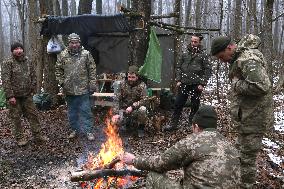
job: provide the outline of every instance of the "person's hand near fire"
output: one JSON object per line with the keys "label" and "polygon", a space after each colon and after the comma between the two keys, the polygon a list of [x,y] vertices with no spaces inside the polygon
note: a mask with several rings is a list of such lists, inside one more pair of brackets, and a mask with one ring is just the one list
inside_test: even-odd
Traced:
{"label": "person's hand near fire", "polygon": [[[127,114],[129,114],[133,112],[134,108],[139,106],[139,101],[135,102],[134,102],[132,106],[127,107],[124,112]],[[121,117],[119,114],[115,114],[117,115],[112,116],[112,119],[111,120],[113,124],[118,124],[119,120],[120,122],[122,118]]]}
{"label": "person's hand near fire", "polygon": [[135,155],[127,152],[125,152],[125,153],[121,155],[120,160],[126,164],[129,165],[133,165],[133,160],[135,159]]}

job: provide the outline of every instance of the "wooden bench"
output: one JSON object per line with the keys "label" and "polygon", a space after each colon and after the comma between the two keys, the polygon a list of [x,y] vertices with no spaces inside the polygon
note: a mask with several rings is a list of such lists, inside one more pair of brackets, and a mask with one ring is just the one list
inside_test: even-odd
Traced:
{"label": "wooden bench", "polygon": [[[115,101],[114,103],[113,99],[115,96],[115,94],[113,93],[102,93],[94,92],[91,96],[95,98],[94,103],[95,106],[110,106],[110,107],[115,105]],[[102,98],[107,97],[112,98],[112,100],[106,100]]]}

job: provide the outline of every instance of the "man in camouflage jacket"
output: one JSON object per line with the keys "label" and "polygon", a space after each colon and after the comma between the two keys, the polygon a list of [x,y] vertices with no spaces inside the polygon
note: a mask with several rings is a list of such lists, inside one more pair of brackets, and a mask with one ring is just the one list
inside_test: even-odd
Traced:
{"label": "man in camouflage jacket", "polygon": [[256,157],[261,148],[263,135],[267,131],[267,127],[272,125],[273,121],[273,102],[271,89],[272,87],[267,71],[267,64],[263,55],[258,49],[260,42],[260,38],[251,34],[243,37],[238,44],[233,43],[229,37],[221,36],[213,40],[211,50],[212,55],[215,56],[224,62],[230,62],[230,72],[229,76],[232,82],[230,95],[230,103],[231,117],[237,124],[237,130],[239,134],[238,138],[238,142],[241,154],[241,168],[242,188],[252,188],[255,183],[256,175]]}
{"label": "man in camouflage jacket", "polygon": [[[127,76],[127,80],[123,81],[120,87],[120,92],[118,95],[119,107],[120,111],[124,111],[125,113],[125,120],[124,118],[125,125],[125,129],[130,130],[136,130],[137,128],[139,138],[144,136],[144,130],[147,120],[147,110],[146,105],[148,101],[147,100],[147,87],[145,83],[139,79],[138,72],[138,67],[136,66],[130,66],[128,70]],[[113,120],[115,119],[117,120],[122,118],[117,115],[115,115]],[[118,114],[118,111],[114,112]]]}
{"label": "man in camouflage jacket", "polygon": [[68,36],[69,46],[65,50],[61,52],[58,58],[56,65],[56,76],[60,86],[63,88],[63,92],[66,97],[67,104],[68,108],[68,116],[71,127],[73,131],[68,138],[74,138],[77,133],[81,133],[86,134],[89,140],[94,140],[94,137],[92,133],[93,121],[93,117],[91,107],[90,94],[94,92],[96,88],[96,65],[92,56],[89,51],[85,50],[80,43],[80,39],[79,35],[73,33]]}
{"label": "man in camouflage jacket", "polygon": [[[122,159],[125,163],[134,165],[138,169],[152,171],[147,175],[146,186],[147,188],[158,189],[177,189],[182,188],[187,189],[200,188],[210,188],[214,189],[223,188],[234,189],[239,188],[240,180],[240,164],[239,155],[236,148],[223,136],[216,130],[217,124],[217,114],[212,106],[204,105],[199,108],[192,121],[192,126],[193,134],[178,142],[160,155],[148,157],[135,156],[129,153],[122,154]],[[167,171],[182,168],[184,172],[184,176],[181,184],[170,179],[165,174]]]}
{"label": "man in camouflage jacket", "polygon": [[198,109],[200,104],[200,97],[205,86],[207,82],[211,75],[211,66],[209,63],[208,58],[204,51],[201,48],[201,41],[204,37],[201,35],[194,35],[191,37],[191,41],[188,48],[188,52],[183,54],[182,55],[176,67],[176,78],[178,90],[174,106],[174,111],[172,116],[171,123],[164,128],[164,130],[169,131],[177,129],[178,123],[184,106],[187,100],[190,95],[191,104],[190,102],[191,111],[189,116],[189,120],[190,124],[195,113]]}
{"label": "man in camouflage jacket", "polygon": [[28,120],[35,140],[40,143],[48,140],[46,137],[41,136],[40,131],[40,125],[39,120],[37,116],[37,111],[32,99],[32,95],[36,92],[36,82],[35,71],[33,66],[31,62],[25,55],[23,45],[17,42],[13,44],[12,43],[11,48],[12,56],[2,63],[1,75],[4,91],[5,91],[8,104],[8,107],[10,111],[9,115],[14,124],[14,134],[19,146],[23,146],[27,144],[28,140],[26,138],[23,134],[23,128],[21,125],[21,115],[25,116]]}

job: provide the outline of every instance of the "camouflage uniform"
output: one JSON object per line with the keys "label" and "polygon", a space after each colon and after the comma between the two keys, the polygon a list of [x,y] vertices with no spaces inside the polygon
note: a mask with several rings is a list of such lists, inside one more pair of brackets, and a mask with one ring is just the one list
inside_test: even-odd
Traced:
{"label": "camouflage uniform", "polygon": [[[187,188],[187,189],[196,188],[231,188],[229,189],[239,188],[240,180],[240,162],[238,153],[234,146],[229,143],[222,135],[213,128],[207,128],[202,132],[197,134],[193,134],[186,138],[180,141],[160,155],[148,158],[138,157],[133,160],[133,165],[139,169],[153,171],[148,175],[146,183],[147,188],[160,189]],[[183,185],[172,181],[166,177],[164,173],[170,170],[178,169],[183,168],[184,172]]]}
{"label": "camouflage uniform", "polygon": [[63,88],[63,92],[66,96],[66,98],[68,109],[68,114],[69,120],[71,127],[74,131],[86,133],[90,132],[93,125],[93,116],[91,110],[91,103],[89,97],[90,93],[95,91],[96,85],[96,65],[92,56],[89,51],[85,50],[82,46],[77,54],[72,54],[68,48],[61,52],[58,58],[56,65],[56,76],[59,83]]}
{"label": "camouflage uniform", "polygon": [[[237,129],[239,133],[238,142],[241,154],[241,169],[243,188],[251,188],[255,182],[256,172],[256,165],[255,163],[257,155],[261,148],[263,136],[267,129],[267,127],[272,125],[273,117],[273,102],[271,88],[271,84],[267,72],[267,64],[261,52],[257,49],[260,43],[260,39],[256,36],[252,35],[246,35],[239,43],[231,63],[230,74],[230,78],[233,79],[230,98],[231,104],[231,113],[233,120],[237,122]],[[238,78],[237,80],[232,78]]]}
{"label": "camouflage uniform", "polygon": [[[147,87],[145,83],[139,80],[135,82],[137,83],[133,86],[130,85],[126,79],[123,83],[122,81],[120,93],[118,97],[119,105],[119,109],[121,109],[125,110],[127,107],[132,106],[134,109],[134,111],[128,115],[129,114],[125,114],[126,118],[126,126],[132,127],[136,125],[136,126],[141,125],[145,125],[147,121],[147,111],[146,106],[147,108],[147,102],[146,98],[147,94]],[[133,107],[133,102],[139,102],[139,106],[137,107]]]}
{"label": "camouflage uniform", "polygon": [[21,61],[17,60],[13,57],[11,57],[2,63],[2,73],[1,73],[4,91],[5,91],[7,100],[13,97],[17,98],[16,99],[16,105],[12,105],[8,103],[8,107],[10,111],[9,115],[11,119],[14,123],[14,130],[16,139],[18,140],[22,138],[23,131],[23,127],[21,125],[21,116],[24,115],[28,120],[30,124],[32,132],[36,138],[38,137],[40,132],[40,126],[35,105],[33,103],[32,99],[32,95],[36,90],[36,81],[35,72],[32,64],[26,56]]}

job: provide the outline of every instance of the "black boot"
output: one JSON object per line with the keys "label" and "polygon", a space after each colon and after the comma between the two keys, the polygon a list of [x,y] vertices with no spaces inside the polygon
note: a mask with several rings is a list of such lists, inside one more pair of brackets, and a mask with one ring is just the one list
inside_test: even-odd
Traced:
{"label": "black boot", "polygon": [[143,138],[145,134],[144,132],[145,128],[145,125],[143,124],[139,124],[138,128],[137,132],[138,130],[138,136],[139,138]]}

